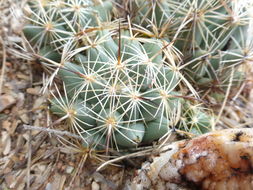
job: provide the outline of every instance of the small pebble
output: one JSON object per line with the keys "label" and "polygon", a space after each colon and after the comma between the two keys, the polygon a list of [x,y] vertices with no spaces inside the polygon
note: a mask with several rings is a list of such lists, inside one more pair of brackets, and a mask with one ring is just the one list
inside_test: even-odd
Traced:
{"label": "small pebble", "polygon": [[69,174],[73,172],[74,168],[71,166],[67,166],[66,170],[66,174],[67,173]]}
{"label": "small pebble", "polygon": [[93,180],[91,187],[92,185],[91,189],[92,187],[92,190],[100,190],[100,187],[98,183],[94,181]]}

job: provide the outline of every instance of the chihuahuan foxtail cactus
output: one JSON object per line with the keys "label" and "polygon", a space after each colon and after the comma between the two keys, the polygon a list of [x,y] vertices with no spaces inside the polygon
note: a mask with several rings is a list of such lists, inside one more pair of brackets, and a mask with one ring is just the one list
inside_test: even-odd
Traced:
{"label": "chihuahuan foxtail cactus", "polygon": [[[252,2],[248,1],[228,0],[159,0],[155,1],[135,0],[131,0],[128,5],[134,10],[129,12],[133,23],[137,25],[141,29],[150,36],[158,38],[166,38],[173,42],[176,48],[183,53],[184,72],[190,82],[201,87],[210,87],[215,85],[218,91],[226,90],[232,69],[249,61],[252,59],[252,26],[252,17],[249,12],[252,8]],[[244,78],[242,73],[238,69],[234,71],[234,76],[232,82],[232,86],[238,85]]]}
{"label": "chihuahuan foxtail cactus", "polygon": [[[190,82],[193,81],[200,85],[210,84],[214,80],[221,81],[220,86],[224,86],[231,81],[225,76],[230,75],[229,69],[233,68],[245,61],[248,55],[243,51],[245,46],[243,35],[249,28],[249,20],[243,6],[237,7],[236,1],[207,0],[203,1],[193,0],[176,1],[168,0],[147,1],[141,0],[129,0],[128,5],[130,15],[126,15],[126,20],[115,18],[122,13],[118,1],[78,0],[37,0],[29,2],[28,18],[29,22],[24,28],[24,35],[33,48],[37,56],[43,64],[52,74],[52,80],[55,76],[63,81],[63,96],[60,92],[50,100],[52,113],[67,120],[69,125],[82,137],[84,146],[99,149],[109,147],[117,149],[135,147],[143,144],[147,144],[166,136],[176,127],[197,134],[206,132],[210,129],[212,117],[205,112],[203,108],[193,105],[185,96],[185,91],[199,97]],[[236,70],[233,75],[234,79],[241,80],[241,74]],[[189,90],[182,90],[188,87]],[[238,33],[243,34],[238,37]]]}

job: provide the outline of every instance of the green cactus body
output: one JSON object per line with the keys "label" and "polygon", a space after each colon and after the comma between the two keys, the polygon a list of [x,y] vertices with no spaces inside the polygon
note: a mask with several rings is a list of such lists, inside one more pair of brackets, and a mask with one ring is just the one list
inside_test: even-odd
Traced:
{"label": "green cactus body", "polygon": [[143,123],[135,123],[131,124],[128,124],[115,135],[116,142],[119,146],[128,147],[135,147],[140,143],[141,143],[145,132],[145,128]]}
{"label": "green cactus body", "polygon": [[72,102],[68,102],[67,97],[64,97],[64,98],[57,100],[59,99],[55,99],[51,101],[51,107],[50,109],[52,113],[58,115],[58,116],[63,117],[67,115],[70,122],[77,123],[78,126],[87,129],[93,127],[96,123],[95,117],[91,110],[91,106],[87,103],[82,102],[80,99],[75,100],[77,101]]}
{"label": "green cactus body", "polygon": [[113,127],[117,127],[118,124],[119,126],[121,121],[122,123],[122,117],[120,113],[116,111],[111,111],[108,107],[107,109],[103,109],[99,114],[99,120],[97,121],[97,125],[100,126],[111,127],[109,126]]}
{"label": "green cactus body", "polygon": [[81,65],[88,62],[88,60],[87,56],[84,55],[80,53],[74,56],[76,57],[74,58],[75,62],[79,64],[80,65]]}
{"label": "green cactus body", "polygon": [[111,1],[106,1],[102,3],[102,4],[94,6],[94,9],[93,9],[97,14],[101,22],[105,22],[110,20],[111,16],[111,13],[113,6]]}
{"label": "green cactus body", "polygon": [[84,140],[82,145],[86,148],[90,149],[94,148],[92,149],[100,150],[104,150],[106,146],[106,140],[104,136],[100,133],[93,130],[94,131],[90,131],[83,134],[82,136]]}
{"label": "green cactus body", "polygon": [[143,46],[145,50],[145,51],[150,59],[152,59],[152,62],[159,64],[161,64],[163,61],[163,57],[161,52],[160,52],[162,48],[162,42],[159,40],[155,40],[154,43],[148,43],[148,42],[143,45]]}
{"label": "green cactus body", "polygon": [[146,123],[146,127],[144,136],[142,142],[145,143],[150,143],[162,137],[167,134],[170,128],[169,129],[169,124],[170,124],[169,120],[164,117]]}
{"label": "green cactus body", "polygon": [[43,23],[43,24],[39,26],[33,25],[26,25],[23,30],[24,34],[27,39],[31,44],[41,46],[48,45],[51,43],[53,43],[57,44],[57,41],[59,38],[63,39],[67,37],[68,37],[68,32],[66,32],[66,30],[61,24],[55,23],[51,22],[53,23],[47,22],[49,23]]}
{"label": "green cactus body", "polygon": [[58,73],[59,75],[66,85],[67,90],[69,95],[74,95],[72,94],[78,93],[80,97],[84,98],[84,100],[90,103],[94,103],[94,100],[96,103],[96,97],[100,95],[102,92],[103,86],[103,82],[99,79],[95,73],[89,73],[89,72],[85,70],[85,68],[75,64],[68,62],[64,63],[64,67],[60,69]]}
{"label": "green cactus body", "polygon": [[58,63],[61,61],[61,55],[51,47],[49,46],[44,46],[44,47],[40,49],[39,54],[43,57],[50,60],[54,61]]}
{"label": "green cactus body", "polygon": [[187,120],[187,124],[190,130],[190,132],[197,134],[201,134],[205,133],[209,131],[212,124],[212,120],[211,116],[206,114],[203,109],[200,108],[195,106],[190,106],[185,113]]}
{"label": "green cactus body", "polygon": [[134,121],[140,119],[141,119],[140,113],[141,101],[142,103],[141,94],[137,91],[128,91],[124,93],[119,97],[119,112],[121,112],[124,116],[124,118],[129,120],[130,121]]}

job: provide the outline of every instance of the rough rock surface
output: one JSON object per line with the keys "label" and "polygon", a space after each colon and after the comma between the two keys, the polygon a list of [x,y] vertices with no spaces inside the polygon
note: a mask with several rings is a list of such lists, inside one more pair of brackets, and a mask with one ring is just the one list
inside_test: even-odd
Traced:
{"label": "rough rock surface", "polygon": [[220,131],[213,132],[188,141],[187,140],[174,143],[163,148],[163,153],[153,159],[153,163],[145,163],[139,171],[130,187],[133,189],[186,189],[189,187],[198,189],[219,190],[248,190],[253,189],[253,176],[252,172],[253,164],[253,129],[229,129]]}

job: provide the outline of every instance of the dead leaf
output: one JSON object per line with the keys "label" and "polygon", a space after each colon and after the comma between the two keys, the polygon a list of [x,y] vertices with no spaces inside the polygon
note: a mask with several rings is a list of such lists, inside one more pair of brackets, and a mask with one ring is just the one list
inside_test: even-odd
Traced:
{"label": "dead leaf", "polygon": [[34,88],[27,88],[26,91],[28,94],[35,95],[40,95],[40,89],[41,91],[40,87],[36,87]]}
{"label": "dead leaf", "polygon": [[11,174],[5,176],[5,181],[8,187],[14,186],[12,185],[13,183],[14,180],[15,182],[15,176]]}
{"label": "dead leaf", "polygon": [[10,133],[11,136],[15,131],[17,127],[21,122],[22,121],[18,120],[15,119],[12,123],[9,133]]}
{"label": "dead leaf", "polygon": [[33,105],[33,109],[36,109],[40,107],[45,101],[45,97],[40,97],[36,99]]}
{"label": "dead leaf", "polygon": [[7,133],[9,132],[4,131],[0,134],[2,134],[1,143],[3,145],[3,149],[2,151],[3,155],[5,155],[9,154],[9,153],[11,149],[11,139],[9,134]]}
{"label": "dead leaf", "polygon": [[10,130],[11,122],[7,120],[4,120],[2,123],[2,127],[8,131]]}
{"label": "dead leaf", "polygon": [[14,104],[15,104],[16,100],[13,96],[7,95],[3,95],[1,96],[0,97],[0,112],[1,112],[6,109],[10,107]]}
{"label": "dead leaf", "polygon": [[26,124],[30,123],[29,122],[29,118],[27,114],[25,113],[23,114],[22,114],[19,116],[23,123],[24,122]]}

